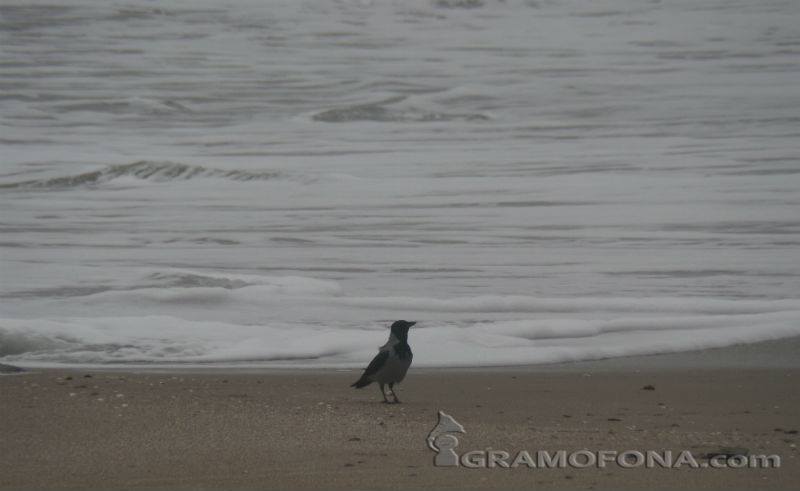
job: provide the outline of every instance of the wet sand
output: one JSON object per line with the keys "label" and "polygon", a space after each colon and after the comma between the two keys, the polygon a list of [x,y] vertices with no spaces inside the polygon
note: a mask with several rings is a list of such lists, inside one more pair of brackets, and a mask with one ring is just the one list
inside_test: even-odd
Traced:
{"label": "wet sand", "polygon": [[[398,392],[404,404],[384,405],[374,385],[358,391],[347,386],[358,377],[358,371],[284,370],[123,371],[43,370],[0,376],[0,435],[3,457],[0,461],[0,489],[509,489],[798,489],[800,481],[796,443],[800,443],[799,367],[789,362],[765,366],[752,360],[777,360],[763,351],[796,352],[797,340],[686,354],[550,366],[491,369],[412,369]],[[612,462],[603,468],[495,468],[435,467],[426,440],[440,409],[451,415],[466,428],[456,449],[460,454],[472,450],[540,451],[613,450],[690,450],[702,465],[704,456],[728,449],[781,456],[780,469],[623,468]],[[708,363],[708,356],[740,361],[742,367]],[[669,357],[678,357],[679,364],[669,364]]]}

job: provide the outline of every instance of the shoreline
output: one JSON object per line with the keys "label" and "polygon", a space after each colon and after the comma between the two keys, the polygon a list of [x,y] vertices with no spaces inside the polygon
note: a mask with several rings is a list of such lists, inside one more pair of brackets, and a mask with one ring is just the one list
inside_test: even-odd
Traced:
{"label": "shoreline", "polygon": [[[615,357],[554,363],[475,366],[411,367],[415,373],[454,371],[524,371],[567,372],[574,371],[657,370],[662,371],[690,369],[765,369],[800,368],[800,336],[774,340],[737,344],[724,347],[686,351]],[[173,365],[141,364],[48,365],[38,366],[25,363],[0,363],[0,375],[15,373],[32,373],[44,371],[91,371],[97,373],[131,372],[136,373],[215,373],[219,372],[249,374],[301,372],[358,372],[364,367],[334,366],[326,367],[251,365],[228,364],[222,363]]]}
{"label": "shoreline", "polygon": [[[796,340],[781,346],[762,344],[716,354],[711,359],[741,360],[745,367],[676,365],[673,359],[641,365],[641,360],[606,360],[550,369],[532,366],[491,369],[413,369],[397,391],[404,404],[383,405],[375,385],[359,390],[348,387],[360,370],[141,371],[37,370],[0,378],[0,428],[7,459],[0,459],[0,489],[408,489],[519,489],[535,487],[546,489],[796,489],[800,480],[797,446],[800,441],[800,395],[796,389],[800,367],[755,366],[754,362],[794,348]],[[744,448],[749,455],[779,455],[782,462],[778,469],[607,468],[489,469],[445,468],[433,466],[434,453],[425,443],[441,409],[463,424],[467,434],[459,435],[459,452],[489,448],[513,451],[687,450],[698,456]],[[691,356],[697,364],[710,356],[707,349]]]}

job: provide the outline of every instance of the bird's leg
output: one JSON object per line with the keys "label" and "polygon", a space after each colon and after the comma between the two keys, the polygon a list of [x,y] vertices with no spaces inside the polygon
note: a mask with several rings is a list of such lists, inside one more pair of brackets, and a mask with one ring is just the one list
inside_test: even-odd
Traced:
{"label": "bird's leg", "polygon": [[393,388],[394,384],[395,383],[390,383],[389,386],[389,388],[394,399],[394,403],[401,403],[401,402],[397,396]]}
{"label": "bird's leg", "polygon": [[386,396],[386,394],[384,388],[384,383],[379,383],[379,388],[382,394],[384,403],[389,403],[389,401]]}

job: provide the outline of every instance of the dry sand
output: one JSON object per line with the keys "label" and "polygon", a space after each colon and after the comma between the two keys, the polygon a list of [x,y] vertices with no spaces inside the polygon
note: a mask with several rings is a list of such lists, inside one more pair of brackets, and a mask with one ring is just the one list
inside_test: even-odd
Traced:
{"label": "dry sand", "polygon": [[[536,489],[800,489],[800,475],[796,444],[800,442],[800,395],[797,390],[800,369],[792,363],[761,367],[747,359],[776,359],[780,355],[764,356],[764,350],[796,354],[797,341],[782,343],[680,355],[555,366],[496,369],[413,369],[399,391],[403,404],[386,406],[373,386],[358,391],[347,387],[358,375],[357,371],[215,370],[174,372],[45,370],[0,377],[0,489],[90,488],[95,489]],[[425,444],[440,409],[455,417],[467,429],[456,450],[504,449],[509,451],[606,450],[692,450],[697,456],[726,447],[746,448],[750,454],[776,454],[782,457],[780,469],[660,469],[608,467],[545,469],[478,469],[433,467],[434,453]],[[708,367],[707,357],[741,361],[741,370],[722,362]]]}

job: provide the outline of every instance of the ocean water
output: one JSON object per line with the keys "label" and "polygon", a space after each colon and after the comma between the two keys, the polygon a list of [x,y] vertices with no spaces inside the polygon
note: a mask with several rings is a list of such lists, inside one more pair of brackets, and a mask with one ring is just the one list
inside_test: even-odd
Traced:
{"label": "ocean water", "polygon": [[409,335],[417,366],[478,366],[535,363],[678,351],[800,335],[800,4],[795,0],[601,0],[219,1],[0,0],[0,361],[27,366],[78,364],[361,366],[386,339],[388,323],[400,318],[419,322]]}

